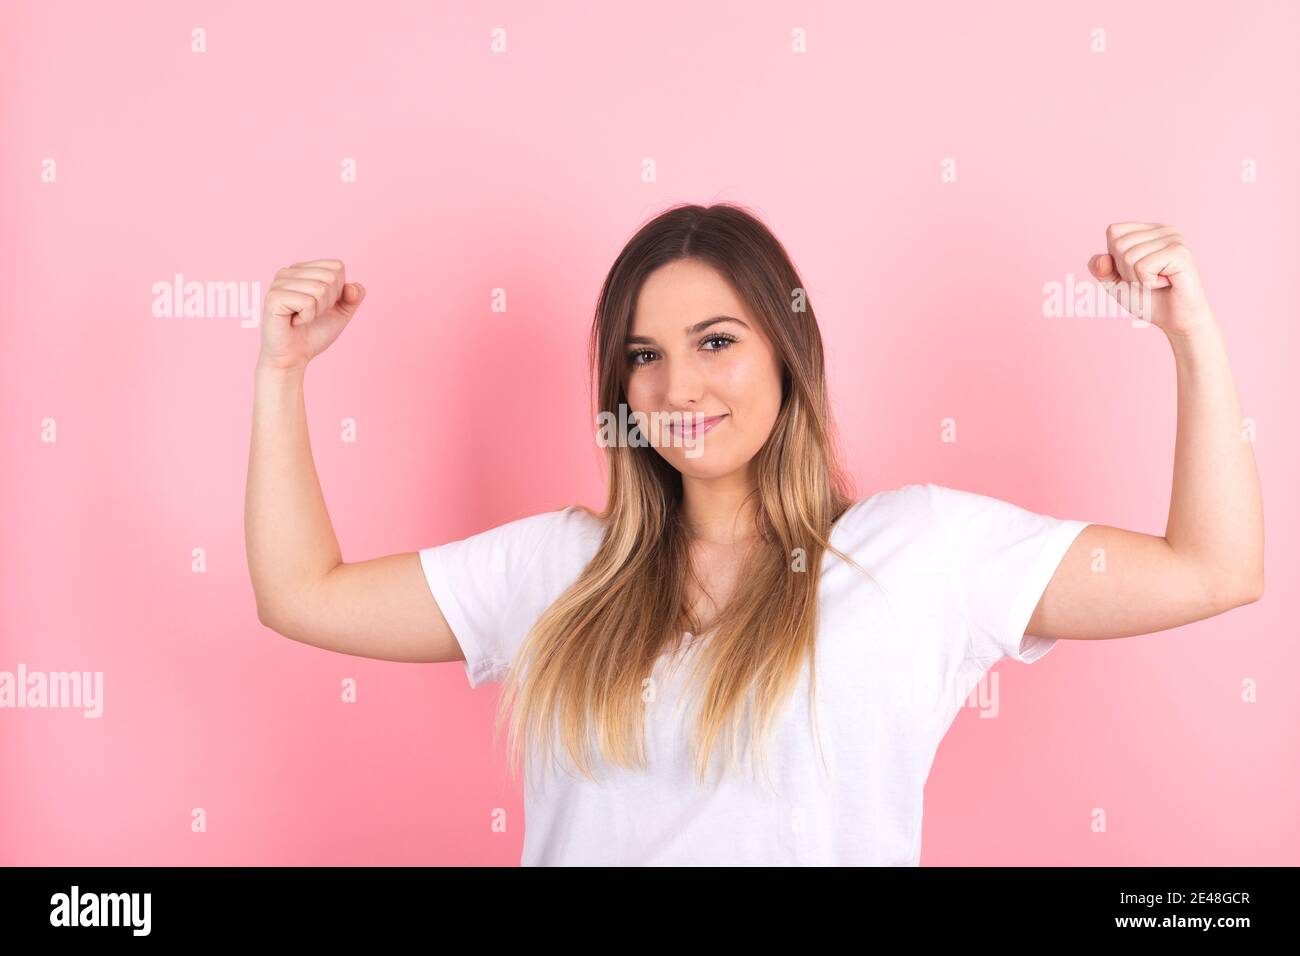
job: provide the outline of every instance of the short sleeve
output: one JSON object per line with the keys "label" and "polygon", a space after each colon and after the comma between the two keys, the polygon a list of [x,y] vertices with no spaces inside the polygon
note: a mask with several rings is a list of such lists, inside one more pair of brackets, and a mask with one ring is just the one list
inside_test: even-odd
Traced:
{"label": "short sleeve", "polygon": [[931,484],[926,486],[947,545],[952,586],[967,623],[969,635],[968,657],[990,665],[1005,656],[1024,663],[1036,662],[1055,646],[1056,641],[1025,634],[1030,619],[1067,550],[1081,531],[1091,522],[1039,514],[996,498]]}
{"label": "short sleeve", "polygon": [[428,585],[464,654],[466,674],[471,687],[502,680],[525,637],[539,617],[569,583],[562,575],[567,567],[573,579],[585,564],[579,552],[581,542],[573,537],[580,511],[572,507],[513,520],[465,538],[418,551]]}

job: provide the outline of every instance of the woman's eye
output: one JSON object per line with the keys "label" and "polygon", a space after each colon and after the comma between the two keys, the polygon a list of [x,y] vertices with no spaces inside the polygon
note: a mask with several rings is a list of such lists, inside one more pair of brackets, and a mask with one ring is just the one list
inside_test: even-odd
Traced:
{"label": "woman's eye", "polygon": [[[703,340],[702,345],[714,342],[720,343],[716,347],[704,349],[705,352],[720,352],[738,340],[731,336],[723,334],[714,334]],[[628,353],[627,360],[630,365],[636,367],[648,364],[652,359],[648,358],[643,361],[639,360],[641,356],[654,356],[655,354],[652,350],[644,349]]]}

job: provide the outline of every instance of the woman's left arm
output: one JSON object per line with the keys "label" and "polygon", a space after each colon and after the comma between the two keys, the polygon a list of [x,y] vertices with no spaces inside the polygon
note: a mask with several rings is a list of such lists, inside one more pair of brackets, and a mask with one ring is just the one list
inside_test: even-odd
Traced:
{"label": "woman's left arm", "polygon": [[[1108,252],[1091,258],[1089,270],[1132,315],[1163,330],[1172,346],[1177,376],[1177,428],[1170,510],[1164,537],[1093,524],[1081,531],[1062,560],[1026,628],[1027,635],[1063,639],[1105,639],[1149,633],[1196,621],[1259,599],[1264,587],[1264,532],[1262,500],[1252,441],[1248,440],[1221,329],[1214,318],[1182,233],[1175,226],[1129,222],[1109,225],[1106,234]],[[1093,561],[1098,548],[1104,561]]]}

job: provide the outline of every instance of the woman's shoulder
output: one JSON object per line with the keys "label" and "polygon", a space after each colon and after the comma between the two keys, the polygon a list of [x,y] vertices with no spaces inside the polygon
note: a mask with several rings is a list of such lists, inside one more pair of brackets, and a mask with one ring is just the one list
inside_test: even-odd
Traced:
{"label": "woman's shoulder", "polygon": [[598,542],[603,531],[603,523],[598,514],[582,505],[569,505],[544,510],[499,517],[485,528],[461,538],[436,547],[456,561],[476,550],[481,549],[493,554],[495,564],[502,564],[505,554],[526,562],[547,550],[553,555],[566,551],[581,552],[589,549],[593,541]]}
{"label": "woman's shoulder", "polygon": [[587,556],[594,555],[604,534],[606,522],[598,512],[583,504],[570,504],[552,510],[535,514],[523,520],[530,523],[541,543],[542,549],[563,550]]}
{"label": "woman's shoulder", "polygon": [[602,536],[606,526],[606,519],[597,511],[585,505],[571,504],[555,511],[552,520],[556,527],[570,533],[583,536]]}
{"label": "woman's shoulder", "polygon": [[908,483],[896,487],[879,490],[855,500],[834,524],[836,528],[858,529],[866,527],[877,528],[884,525],[912,524],[918,522],[927,522],[933,517],[933,496],[941,487],[928,483]]}
{"label": "woman's shoulder", "polygon": [[570,504],[530,513],[501,522],[498,526],[528,533],[546,532],[564,529],[577,530],[603,529],[604,522],[599,513],[584,504]]}
{"label": "woman's shoulder", "polygon": [[958,488],[928,482],[907,484],[874,493],[855,502],[837,523],[846,526],[846,534],[856,530],[860,537],[879,534],[887,530],[903,532],[919,541],[925,537],[920,531],[927,529],[952,537],[990,537],[1005,536],[1014,541],[1017,535],[1027,535],[1062,523],[1062,519],[1031,511],[1002,498]]}

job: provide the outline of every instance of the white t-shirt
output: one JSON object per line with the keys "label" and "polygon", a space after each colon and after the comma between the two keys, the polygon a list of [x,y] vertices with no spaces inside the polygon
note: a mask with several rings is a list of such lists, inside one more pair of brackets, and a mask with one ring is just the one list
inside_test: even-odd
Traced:
{"label": "white t-shirt", "polygon": [[[793,696],[773,723],[768,739],[768,772],[712,773],[725,760],[721,742],[710,762],[711,783],[699,783],[688,751],[695,712],[677,702],[689,665],[655,668],[656,693],[646,715],[647,770],[628,770],[605,762],[594,747],[596,782],[529,762],[546,775],[525,781],[525,834],[521,865],[919,865],[924,786],[939,742],[983,674],[1004,656],[1029,664],[1045,655],[1056,642],[1023,635],[1031,614],[1072,541],[1089,522],[1039,515],[999,499],[929,484],[910,484],[858,500],[832,526],[831,542],[858,562],[888,592],[831,553],[825,553],[820,574],[816,696],[820,749],[809,716],[807,663]],[[471,687],[502,680],[524,637],[546,608],[579,576],[600,545],[601,523],[577,508],[523,517],[470,537],[419,551],[432,593],[464,651]]]}

